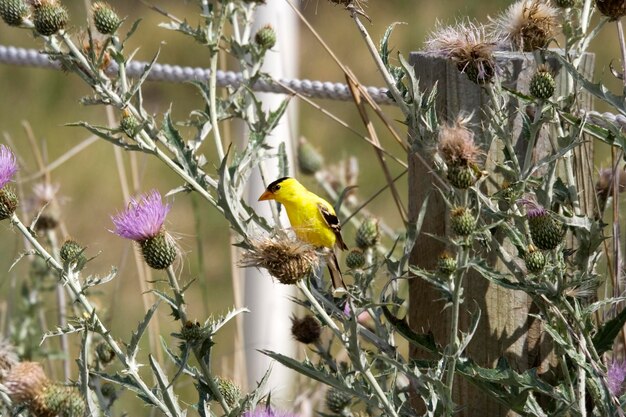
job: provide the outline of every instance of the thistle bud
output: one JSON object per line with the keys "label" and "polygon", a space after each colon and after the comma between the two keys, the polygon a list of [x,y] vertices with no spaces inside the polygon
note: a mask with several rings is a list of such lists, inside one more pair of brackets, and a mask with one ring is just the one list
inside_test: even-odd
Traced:
{"label": "thistle bud", "polygon": [[151,268],[159,270],[165,269],[172,265],[176,258],[177,254],[176,246],[173,242],[171,237],[164,233],[160,233],[155,236],[139,242],[140,247],[145,261]]}
{"label": "thistle bud", "polygon": [[554,93],[556,85],[555,81],[553,76],[547,67],[541,66],[533,76],[531,79],[529,89],[530,95],[535,98],[545,100],[550,98]]}
{"label": "thistle bud", "polygon": [[138,133],[137,131],[140,125],[137,119],[130,113],[125,111],[120,121],[120,128],[128,137],[132,138]]}
{"label": "thistle bud", "polygon": [[355,269],[362,268],[365,264],[366,261],[364,253],[361,249],[356,248],[351,250],[348,254],[346,258],[346,265],[351,269]]}
{"label": "thistle bud", "polygon": [[35,8],[33,18],[33,23],[35,28],[38,33],[44,36],[50,36],[55,34],[66,27],[69,20],[69,15],[65,7],[60,4],[55,0],[41,0],[40,5]]}
{"label": "thistle bud", "polygon": [[108,3],[99,1],[99,2],[94,3],[92,7],[94,24],[99,33],[106,35],[114,34],[121,22],[120,18]]}
{"label": "thistle bud", "polygon": [[205,340],[208,335],[207,329],[198,322],[186,321],[181,329],[180,334],[180,338],[191,344],[198,344]]}
{"label": "thistle bud", "polygon": [[471,210],[465,207],[455,207],[451,212],[451,227],[454,232],[455,233],[460,236],[468,236],[473,233],[476,227],[476,220]]}
{"label": "thistle bud", "polygon": [[529,272],[536,273],[541,272],[546,264],[546,260],[545,256],[542,252],[532,245],[529,245],[528,250],[524,256],[524,260],[527,268]]}
{"label": "thistle bud", "polygon": [[304,344],[309,344],[317,342],[319,340],[321,333],[321,326],[318,320],[314,316],[308,315],[300,319],[295,316],[291,318],[292,323],[291,332],[294,339]]}
{"label": "thistle bud", "polygon": [[5,23],[11,26],[18,26],[23,23],[24,18],[28,16],[30,10],[24,0],[0,0],[0,15]]}
{"label": "thistle bud", "polygon": [[84,399],[78,389],[73,386],[69,386],[59,383],[48,383],[43,388],[41,392],[34,398],[29,407],[35,416],[42,417],[81,417],[85,416],[86,406]]}
{"label": "thistle bud", "polygon": [[450,184],[457,188],[462,189],[466,189],[470,187],[475,183],[478,178],[474,171],[471,167],[467,166],[450,166],[448,168],[447,177],[450,182]]}
{"label": "thistle bud", "polygon": [[313,175],[322,168],[324,163],[324,159],[322,155],[304,138],[300,138],[298,149],[298,162],[301,172],[306,175]]}
{"label": "thistle bud", "polygon": [[600,12],[605,16],[609,17],[609,21],[610,20],[614,21],[619,19],[626,14],[626,3],[622,0],[596,0],[596,6]]}
{"label": "thistle bud", "polygon": [[331,387],[327,391],[325,397],[326,406],[331,412],[336,413],[341,413],[345,408],[349,406],[352,398],[352,396],[348,394]]}
{"label": "thistle bud", "polygon": [[60,257],[65,269],[71,264],[75,264],[75,270],[79,271],[83,269],[87,261],[84,252],[85,248],[77,242],[68,238],[63,244],[60,250]]}
{"label": "thistle bud", "polygon": [[10,218],[13,214],[17,208],[19,203],[19,199],[12,188],[6,186],[0,190],[0,220],[4,220]]}
{"label": "thistle bud", "polygon": [[457,267],[457,263],[456,259],[449,254],[445,252],[439,256],[437,264],[437,268],[440,273],[447,276],[455,272]]}
{"label": "thistle bud", "polygon": [[355,242],[358,247],[364,250],[368,248],[373,247],[380,241],[379,220],[372,218],[366,218],[361,224],[358,230],[355,238]]}
{"label": "thistle bud", "polygon": [[229,407],[233,407],[237,405],[241,399],[242,393],[240,388],[231,380],[219,377],[216,378],[217,385],[220,393]]}
{"label": "thistle bud", "polygon": [[96,347],[96,354],[98,358],[102,364],[106,365],[112,362],[115,357],[115,353],[108,343],[104,342],[100,342]]}
{"label": "thistle bud", "polygon": [[254,39],[256,44],[259,45],[262,49],[266,50],[270,49],[275,46],[276,42],[276,34],[272,26],[268,24],[260,29],[256,34]]}

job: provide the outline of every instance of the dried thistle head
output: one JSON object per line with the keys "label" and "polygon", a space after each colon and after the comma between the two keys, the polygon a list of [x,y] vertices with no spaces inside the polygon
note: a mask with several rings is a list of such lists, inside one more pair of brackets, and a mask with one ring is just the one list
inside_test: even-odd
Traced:
{"label": "dried thistle head", "polygon": [[474,134],[467,126],[468,119],[459,118],[454,124],[442,127],[439,131],[438,138],[437,151],[448,166],[462,166],[466,167],[479,163],[482,156],[484,154],[474,140]]}
{"label": "dried thistle head", "polygon": [[614,21],[619,19],[626,14],[626,2],[623,0],[596,0],[595,4],[599,11],[605,16],[609,17],[609,20]]}
{"label": "dried thistle head", "polygon": [[497,44],[490,36],[482,25],[477,25],[471,22],[460,22],[453,26],[441,26],[432,32],[426,41],[425,50],[429,54],[452,60],[456,63],[459,70],[467,75],[470,80],[478,84],[483,84],[490,81],[496,72],[496,66],[493,54]]}
{"label": "dried thistle head", "polygon": [[494,36],[503,40],[510,44],[513,49],[528,52],[537,49],[545,47],[551,38],[555,36],[558,25],[558,9],[541,0],[519,0],[513,4],[504,12],[494,20]]}
{"label": "dried thistle head", "polygon": [[299,319],[297,316],[292,316],[291,321],[292,323],[291,332],[294,339],[304,344],[310,344],[319,341],[322,329],[318,320],[313,315],[307,315]]}
{"label": "dried thistle head", "polygon": [[13,366],[6,376],[3,382],[12,401],[17,404],[31,401],[41,392],[43,387],[49,382],[41,365],[36,362],[20,362]]}
{"label": "dried thistle head", "polygon": [[251,248],[243,256],[240,266],[247,267],[251,267],[264,268],[281,283],[287,285],[295,284],[300,280],[308,276],[319,263],[319,256],[314,247],[282,232],[274,236],[268,237],[261,237],[251,242]]}

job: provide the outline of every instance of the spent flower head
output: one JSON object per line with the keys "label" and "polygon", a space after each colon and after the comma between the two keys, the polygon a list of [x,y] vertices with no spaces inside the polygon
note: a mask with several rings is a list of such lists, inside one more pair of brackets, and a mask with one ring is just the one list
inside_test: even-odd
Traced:
{"label": "spent flower head", "polygon": [[114,233],[121,237],[139,242],[156,236],[161,233],[164,221],[170,209],[170,205],[162,203],[162,197],[158,191],[154,190],[149,193],[142,195],[138,199],[133,198],[128,205],[127,209],[120,213],[111,217],[115,227]]}
{"label": "spent flower head", "polygon": [[482,25],[477,25],[471,22],[460,22],[453,26],[440,26],[426,39],[425,51],[431,55],[449,59],[455,62],[459,70],[467,75],[470,80],[478,84],[486,83],[495,75],[496,65],[493,55],[498,43],[490,36]]}
{"label": "spent flower head", "polygon": [[513,4],[493,21],[493,36],[502,40],[508,43],[512,49],[529,52],[546,46],[550,39],[555,36],[558,25],[558,20],[559,10],[546,2],[541,0],[519,0]]}
{"label": "spent flower head", "polygon": [[626,361],[619,362],[614,360],[608,365],[607,375],[608,385],[610,390],[613,395],[617,396],[621,396],[624,392],[624,382],[626,378]]}
{"label": "spent flower head", "polygon": [[258,238],[251,242],[251,247],[244,255],[239,265],[245,267],[251,267],[264,268],[281,283],[286,285],[295,284],[302,279],[308,276],[311,272],[319,263],[319,256],[314,247],[291,236],[283,232],[279,232],[277,235]]}
{"label": "spent flower head", "polygon": [[458,118],[453,125],[444,126],[439,130],[438,139],[437,150],[447,165],[464,166],[469,166],[479,163],[484,153],[474,141],[474,134],[467,126],[468,119]]}
{"label": "spent flower head", "polygon": [[0,145],[0,189],[12,181],[14,176],[18,169],[16,158],[12,151],[8,147],[4,145]]}

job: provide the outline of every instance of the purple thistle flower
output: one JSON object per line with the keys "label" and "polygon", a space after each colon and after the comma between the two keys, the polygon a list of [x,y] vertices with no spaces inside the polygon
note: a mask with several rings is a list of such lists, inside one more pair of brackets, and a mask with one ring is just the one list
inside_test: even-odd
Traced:
{"label": "purple thistle flower", "polygon": [[253,411],[249,411],[243,414],[243,417],[298,417],[297,415],[292,413],[281,411],[275,410],[268,406],[264,407],[259,407]]}
{"label": "purple thistle flower", "polygon": [[8,147],[4,145],[0,145],[0,189],[4,187],[8,183],[13,180],[13,177],[17,171],[18,168],[16,158],[12,151]]}
{"label": "purple thistle flower", "polygon": [[111,217],[115,227],[114,233],[124,238],[140,242],[156,236],[160,233],[167,214],[170,209],[170,204],[163,204],[161,196],[158,191],[154,190],[149,193],[141,195],[137,200],[132,198],[126,210]]}
{"label": "purple thistle flower", "polygon": [[612,394],[616,396],[621,396],[624,392],[624,382],[626,378],[626,361],[618,362],[614,360],[609,364],[607,375],[609,389]]}
{"label": "purple thistle flower", "polygon": [[533,218],[546,215],[547,214],[547,210],[536,202],[532,200],[525,198],[521,198],[517,202],[525,206],[526,210],[526,214],[528,218]]}

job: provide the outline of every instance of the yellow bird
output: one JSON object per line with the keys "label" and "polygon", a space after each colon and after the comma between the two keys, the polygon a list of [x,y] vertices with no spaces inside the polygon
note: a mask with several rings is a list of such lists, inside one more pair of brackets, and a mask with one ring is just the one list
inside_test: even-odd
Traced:
{"label": "yellow bird", "polygon": [[328,265],[334,290],[338,292],[345,292],[345,286],[334,249],[335,245],[344,250],[348,249],[341,235],[341,225],[331,204],[308,190],[294,178],[288,177],[283,177],[269,184],[263,194],[259,197],[259,201],[268,200],[275,200],[284,206],[294,232],[299,239],[316,247],[329,248],[331,253],[331,261]]}

